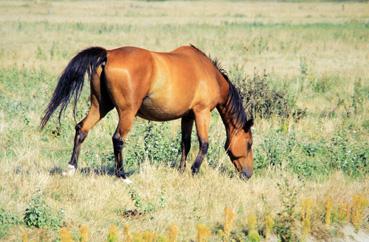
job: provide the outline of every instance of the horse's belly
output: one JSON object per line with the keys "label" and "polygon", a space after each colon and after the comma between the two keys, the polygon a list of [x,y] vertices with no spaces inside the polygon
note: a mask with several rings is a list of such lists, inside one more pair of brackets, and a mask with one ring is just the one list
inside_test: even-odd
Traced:
{"label": "horse's belly", "polygon": [[188,109],[182,108],[173,104],[173,103],[166,102],[162,100],[156,100],[149,97],[146,97],[143,101],[143,102],[137,114],[139,116],[143,118],[148,120],[159,121],[165,121],[177,119],[181,117],[189,111]]}

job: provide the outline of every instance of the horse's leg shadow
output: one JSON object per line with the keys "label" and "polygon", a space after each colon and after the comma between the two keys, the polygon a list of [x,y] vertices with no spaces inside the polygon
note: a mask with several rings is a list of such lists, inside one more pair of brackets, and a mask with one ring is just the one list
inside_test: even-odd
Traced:
{"label": "horse's leg shadow", "polygon": [[[87,176],[91,175],[104,176],[115,176],[115,169],[113,165],[109,166],[110,165],[103,165],[99,167],[83,167],[78,169],[77,171],[79,171],[82,175]],[[59,166],[54,166],[49,170],[49,174],[53,176],[56,175],[63,175],[64,170]],[[138,172],[138,168],[134,169],[135,168],[131,168],[125,173],[128,177]]]}
{"label": "horse's leg shadow", "polygon": [[63,170],[62,168],[58,166],[56,166],[52,167],[49,171],[49,174],[53,176],[54,175],[62,175],[63,171]]}

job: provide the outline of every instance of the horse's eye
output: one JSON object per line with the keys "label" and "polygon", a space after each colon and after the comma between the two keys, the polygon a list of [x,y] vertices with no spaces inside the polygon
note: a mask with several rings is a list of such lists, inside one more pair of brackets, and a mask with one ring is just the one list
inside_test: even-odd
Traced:
{"label": "horse's eye", "polygon": [[252,147],[252,143],[247,143],[247,147],[249,151]]}

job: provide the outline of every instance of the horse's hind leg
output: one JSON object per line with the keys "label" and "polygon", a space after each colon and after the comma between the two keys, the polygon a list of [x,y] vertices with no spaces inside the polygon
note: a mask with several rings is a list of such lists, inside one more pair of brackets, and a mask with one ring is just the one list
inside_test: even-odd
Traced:
{"label": "horse's hind leg", "polygon": [[90,129],[94,127],[96,123],[106,115],[111,109],[103,108],[102,110],[99,106],[98,103],[94,102],[93,101],[90,109],[86,117],[76,125],[75,131],[74,145],[71,157],[69,164],[69,171],[65,174],[69,175],[73,175],[73,174],[77,168],[78,164],[78,159],[80,151],[81,145],[87,136],[88,133]]}
{"label": "horse's hind leg", "polygon": [[187,156],[191,147],[191,136],[193,124],[194,121],[193,116],[184,116],[181,120],[181,132],[182,136],[181,147],[182,152],[181,159],[179,167],[179,171],[182,172],[184,172],[186,166],[186,162]]}
{"label": "horse's hind leg", "polygon": [[77,168],[78,164],[78,159],[80,151],[81,145],[87,136],[89,130],[95,126],[97,122],[103,118],[113,107],[112,103],[106,92],[106,89],[104,85],[100,85],[100,80],[99,76],[95,75],[93,80],[91,84],[92,86],[91,102],[91,106],[89,111],[86,117],[76,125],[75,131],[74,145],[70,161],[69,162],[69,170],[63,174],[68,175],[73,175]]}
{"label": "horse's hind leg", "polygon": [[[121,178],[126,179],[126,177],[123,164],[123,158],[122,151],[124,143],[125,140],[132,126],[135,116],[136,112],[135,112],[131,109],[119,110],[119,108],[116,109],[118,109],[119,121],[117,128],[112,138],[114,151],[115,161],[116,166],[115,168],[115,172],[116,176]],[[129,183],[130,181],[128,180],[124,180]]]}

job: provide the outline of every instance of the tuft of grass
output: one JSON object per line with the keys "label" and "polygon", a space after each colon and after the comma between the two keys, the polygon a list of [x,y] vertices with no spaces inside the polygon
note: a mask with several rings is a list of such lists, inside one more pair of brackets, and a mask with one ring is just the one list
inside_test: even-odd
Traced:
{"label": "tuft of grass", "polygon": [[114,224],[112,224],[109,228],[108,232],[107,241],[108,242],[118,242],[119,239],[118,234],[118,229],[116,225]]}
{"label": "tuft of grass", "polygon": [[352,203],[351,210],[352,214],[351,217],[351,221],[356,231],[358,231],[362,225],[363,224],[364,214],[365,209],[367,208],[369,204],[368,199],[365,195],[359,194],[355,194],[352,198]]}
{"label": "tuft of grass", "polygon": [[325,217],[324,215],[325,220],[324,220],[326,225],[329,226],[331,225],[332,219],[332,214],[333,202],[332,198],[328,197],[328,199],[327,197],[324,204],[325,212]]}
{"label": "tuft of grass", "polygon": [[347,202],[341,202],[338,208],[338,217],[339,221],[343,222],[344,223],[349,223],[350,221],[351,216],[350,215],[351,208],[349,203]]}
{"label": "tuft of grass", "polygon": [[133,234],[133,241],[138,242],[153,242],[157,241],[158,236],[154,232],[150,231],[141,231],[143,232],[138,232]]}
{"label": "tuft of grass", "polygon": [[82,242],[88,242],[89,240],[89,235],[88,226],[86,225],[81,225],[79,228],[80,237],[79,241]]}
{"label": "tuft of grass", "polygon": [[203,224],[199,224],[196,226],[197,230],[197,240],[195,241],[200,242],[207,242],[211,234],[211,230],[205,225]]}
{"label": "tuft of grass", "polygon": [[312,215],[312,211],[313,201],[311,198],[307,198],[302,201],[301,210],[301,215],[303,226],[302,224],[303,229],[302,234],[302,238],[305,240],[307,236],[311,231]]}
{"label": "tuft of grass", "polygon": [[168,242],[175,242],[177,241],[178,231],[179,233],[178,227],[174,224],[170,225],[167,229],[167,236]]}
{"label": "tuft of grass", "polygon": [[230,208],[226,207],[225,209],[224,207],[224,219],[223,230],[224,236],[226,239],[229,238],[230,235],[233,228],[234,221],[235,219],[235,215],[234,211]]}
{"label": "tuft of grass", "polygon": [[257,224],[257,218],[255,214],[253,213],[252,213],[247,216],[248,238],[248,240],[251,242],[258,242],[261,240],[259,234],[258,235]]}
{"label": "tuft of grass", "polygon": [[286,177],[282,177],[281,181],[276,184],[279,190],[282,207],[280,211],[279,211],[277,215],[275,227],[275,231],[279,238],[283,241],[293,241],[297,240],[296,221],[296,214],[297,216],[296,209],[297,201],[298,189],[297,185],[293,184],[291,180]]}
{"label": "tuft of grass", "polygon": [[274,223],[274,219],[271,213],[270,212],[266,214],[264,220],[265,225],[264,230],[265,239],[267,240],[270,239],[271,235],[272,235]]}
{"label": "tuft of grass", "polygon": [[126,242],[131,242],[133,241],[132,236],[130,232],[130,229],[128,224],[125,224],[123,228],[123,240]]}
{"label": "tuft of grass", "polygon": [[60,241],[63,242],[72,242],[74,241],[70,231],[68,228],[64,227],[63,226],[60,230]]}
{"label": "tuft of grass", "polygon": [[22,235],[21,241],[24,242],[29,242],[29,237],[27,232],[25,230],[24,232],[23,230]]}

